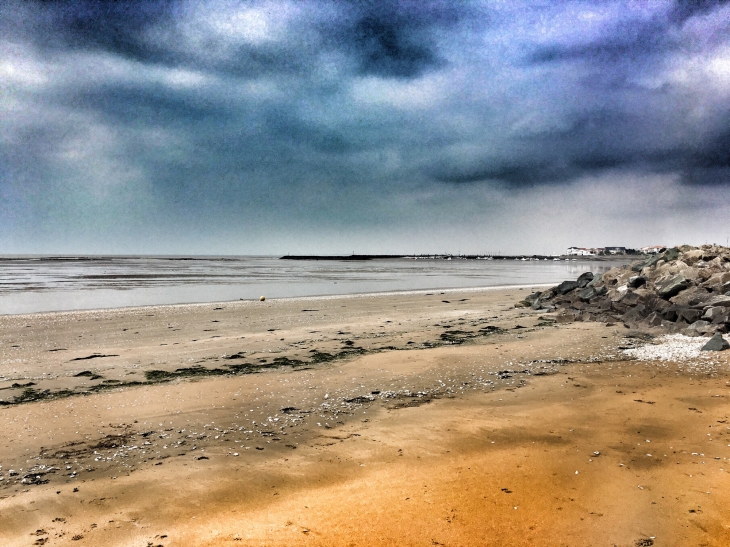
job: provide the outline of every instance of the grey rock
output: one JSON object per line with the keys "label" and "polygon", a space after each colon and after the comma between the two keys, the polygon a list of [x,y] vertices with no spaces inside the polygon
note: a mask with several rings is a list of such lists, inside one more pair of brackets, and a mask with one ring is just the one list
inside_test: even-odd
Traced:
{"label": "grey rock", "polygon": [[714,321],[720,317],[724,318],[728,313],[728,309],[723,307],[718,306],[716,307],[710,307],[705,309],[701,319],[712,322],[721,322],[719,321]]}
{"label": "grey rock", "polygon": [[663,321],[662,317],[657,313],[656,312],[652,312],[645,320],[647,325],[651,327],[658,327],[662,325]]}
{"label": "grey rock", "polygon": [[641,272],[644,268],[649,267],[655,266],[660,260],[664,260],[665,262],[669,262],[678,258],[679,254],[679,250],[675,248],[666,251],[663,253],[659,253],[649,258],[638,263],[634,263],[631,268],[634,272]]}
{"label": "grey rock", "polygon": [[718,295],[710,298],[702,303],[703,307],[730,307],[730,296],[722,295]]}
{"label": "grey rock", "polygon": [[675,322],[678,318],[679,317],[677,308],[674,306],[670,306],[670,307],[664,310],[662,314],[663,317],[668,321]]}
{"label": "grey rock", "polygon": [[653,310],[662,313],[673,305],[671,303],[661,298],[654,296],[647,298],[647,306]]}
{"label": "grey rock", "polygon": [[675,260],[679,257],[680,253],[679,249],[675,248],[672,248],[668,250],[661,256],[661,259],[665,260],[665,262],[669,262]]}
{"label": "grey rock", "polygon": [[698,320],[693,323],[685,329],[685,333],[690,336],[704,335],[710,332],[714,332],[714,329],[710,323],[702,320]]}
{"label": "grey rock", "polygon": [[651,258],[636,262],[631,265],[631,270],[635,272],[641,272],[645,267],[652,266],[661,258],[657,254]]}
{"label": "grey rock", "polygon": [[[705,306],[705,302],[710,299],[712,295],[705,289],[697,287],[690,287],[670,299],[671,302],[677,305],[684,306],[691,306],[701,308]],[[691,284],[691,281],[687,281]]]}
{"label": "grey rock", "polygon": [[688,288],[689,282],[682,274],[678,274],[672,276],[660,283],[657,287],[657,294],[663,298],[667,299]]}
{"label": "grey rock", "polygon": [[639,321],[650,315],[650,312],[644,305],[640,304],[627,311],[623,316],[623,321],[630,324],[634,324]]}
{"label": "grey rock", "polygon": [[540,299],[544,301],[545,300],[551,299],[555,297],[556,295],[556,291],[555,293],[554,289],[548,289],[550,290],[543,291],[540,296]]}
{"label": "grey rock", "polygon": [[717,333],[700,349],[703,351],[722,351],[730,348],[730,344],[725,340],[721,334]]}
{"label": "grey rock", "polygon": [[564,295],[574,290],[580,285],[575,281],[565,281],[558,285],[555,289],[559,294]]}
{"label": "grey rock", "polygon": [[597,290],[593,287],[587,287],[578,291],[577,295],[581,302],[588,302],[592,298],[597,297]]}
{"label": "grey rock", "polygon": [[687,322],[687,323],[691,324],[701,319],[702,315],[702,311],[690,308],[686,308],[679,311],[679,316]]}
{"label": "grey rock", "polygon": [[641,276],[633,276],[629,278],[627,285],[632,288],[637,288],[645,284],[646,284],[647,280],[645,277]]}
{"label": "grey rock", "polygon": [[594,274],[591,272],[585,272],[579,276],[576,282],[578,283],[578,288],[585,288],[594,278]]}
{"label": "grey rock", "polygon": [[643,301],[643,297],[639,294],[633,291],[628,290],[619,300],[621,304],[629,306],[634,306],[638,304]]}
{"label": "grey rock", "polygon": [[730,325],[730,308],[721,308],[725,311],[713,315],[711,323],[716,324],[722,324],[724,323]]}

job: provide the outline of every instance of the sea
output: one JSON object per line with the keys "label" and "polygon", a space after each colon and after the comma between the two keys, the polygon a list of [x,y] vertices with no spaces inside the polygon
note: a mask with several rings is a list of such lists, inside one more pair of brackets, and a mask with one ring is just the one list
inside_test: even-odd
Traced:
{"label": "sea", "polygon": [[362,260],[284,260],[279,257],[253,256],[6,256],[0,258],[0,315],[42,312],[258,299],[261,295],[267,298],[284,298],[429,290],[555,284],[588,271],[600,274],[617,265],[625,264],[628,260],[614,259],[602,261],[575,260],[465,259],[420,259],[396,258]]}

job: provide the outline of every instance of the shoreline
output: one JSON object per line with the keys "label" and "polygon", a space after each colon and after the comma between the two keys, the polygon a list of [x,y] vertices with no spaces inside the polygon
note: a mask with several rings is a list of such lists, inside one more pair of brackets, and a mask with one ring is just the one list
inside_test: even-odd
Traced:
{"label": "shoreline", "polygon": [[[387,291],[316,295],[266,298],[266,302],[285,302],[331,300],[337,299],[419,295],[428,292],[437,292],[446,294],[457,292],[475,292],[533,288],[552,287],[552,283],[531,283],[529,284],[520,284],[466,287],[462,288],[435,288]],[[259,299],[246,299],[166,304],[153,304],[137,306],[124,306],[116,307],[42,311],[29,313],[7,314],[0,313],[0,318],[9,317],[28,317],[57,314],[61,315],[72,314],[113,312],[118,311],[143,311],[148,309],[177,308],[181,309],[188,308],[200,308],[212,305],[244,305],[259,304]]]}

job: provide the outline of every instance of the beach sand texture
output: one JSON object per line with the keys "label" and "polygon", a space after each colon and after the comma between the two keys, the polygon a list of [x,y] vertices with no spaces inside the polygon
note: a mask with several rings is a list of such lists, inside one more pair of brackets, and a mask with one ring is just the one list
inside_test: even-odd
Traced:
{"label": "beach sand texture", "polygon": [[730,545],[730,351],[673,361],[635,360],[625,350],[654,343],[623,327],[581,322],[557,325],[548,314],[514,307],[530,289],[506,289],[257,301],[10,316],[0,316],[0,535],[0,545],[146,546],[293,545],[546,545],[700,545]]}

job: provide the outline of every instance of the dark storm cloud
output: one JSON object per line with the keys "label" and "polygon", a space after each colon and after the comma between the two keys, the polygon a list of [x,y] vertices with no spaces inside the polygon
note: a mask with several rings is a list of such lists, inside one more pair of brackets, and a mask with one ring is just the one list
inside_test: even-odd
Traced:
{"label": "dark storm cloud", "polygon": [[69,49],[101,49],[127,57],[145,61],[159,61],[171,58],[164,51],[150,46],[145,39],[145,32],[170,21],[175,12],[173,3],[165,1],[148,1],[108,2],[85,0],[73,2],[59,0],[36,3],[35,22],[29,37],[38,45],[63,51]]}
{"label": "dark storm cloud", "polygon": [[[561,190],[589,177],[607,180],[607,191],[633,178],[664,177],[688,188],[721,187],[730,183],[730,8],[726,2],[631,3],[616,2],[298,1],[88,1],[7,2],[0,7],[0,76],[3,82],[1,160],[7,167],[0,176],[0,216],[15,223],[5,233],[26,234],[54,222],[69,222],[69,231],[89,229],[91,219],[117,219],[97,226],[100,235],[124,224],[170,230],[194,217],[190,232],[204,219],[223,219],[236,231],[254,223],[287,226],[326,226],[429,225],[475,203],[474,192],[499,191],[520,200],[523,191]],[[445,198],[454,204],[447,215],[441,208]],[[72,224],[83,213],[86,224]]]}
{"label": "dark storm cloud", "polygon": [[678,23],[682,23],[692,17],[698,15],[703,15],[717,8],[727,4],[727,0],[680,0],[673,3],[669,15],[670,19],[674,22]]}
{"label": "dark storm cloud", "polygon": [[385,77],[408,78],[416,77],[428,70],[436,69],[446,63],[434,47],[438,32],[447,31],[467,17],[473,14],[467,5],[443,2],[426,3],[422,2],[370,2],[352,2],[347,6],[352,10],[338,27],[323,29],[323,34],[334,47],[342,48],[354,58],[359,73]]}
{"label": "dark storm cloud", "polygon": [[[435,32],[444,31],[475,12],[467,6],[445,2],[384,2],[378,1],[324,2],[320,4],[329,17],[307,22],[315,33],[300,41],[295,37],[288,43],[266,44],[236,44],[224,58],[205,57],[205,48],[217,46],[214,38],[200,50],[170,47],[170,41],[185,40],[175,23],[189,13],[191,5],[185,2],[152,1],[101,2],[97,0],[72,3],[60,1],[39,4],[38,17],[29,38],[39,46],[54,49],[101,50],[141,62],[204,67],[236,75],[251,77],[261,73],[306,71],[316,53],[310,49],[312,45],[344,51],[350,56],[359,73],[406,78],[417,76],[444,63],[434,47]],[[163,28],[170,39],[167,43],[150,39]],[[240,2],[241,6],[255,6],[256,2]],[[272,3],[267,9],[277,10]],[[306,38],[315,42],[306,44]]]}

